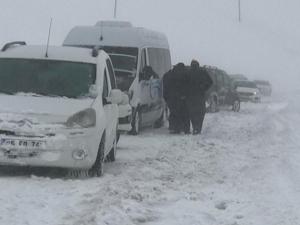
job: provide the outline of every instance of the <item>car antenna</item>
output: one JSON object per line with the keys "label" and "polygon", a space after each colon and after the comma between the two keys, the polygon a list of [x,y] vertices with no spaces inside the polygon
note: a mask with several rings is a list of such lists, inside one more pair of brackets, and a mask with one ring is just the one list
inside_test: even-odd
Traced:
{"label": "car antenna", "polygon": [[48,36],[47,45],[45,57],[48,58],[48,53],[50,38],[51,33],[52,23],[53,19],[51,18],[49,27],[49,31]]}
{"label": "car antenna", "polygon": [[100,24],[100,30],[101,36],[100,37],[100,41],[103,41],[104,37],[103,36],[103,21],[101,21]]}

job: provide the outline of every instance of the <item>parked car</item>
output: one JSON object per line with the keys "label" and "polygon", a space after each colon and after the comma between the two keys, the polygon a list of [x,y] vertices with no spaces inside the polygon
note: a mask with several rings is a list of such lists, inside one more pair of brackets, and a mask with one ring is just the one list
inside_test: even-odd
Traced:
{"label": "parked car", "polygon": [[207,110],[210,112],[216,112],[219,110],[220,106],[230,106],[234,112],[239,112],[240,108],[240,100],[238,95],[235,89],[233,89],[231,84],[231,80],[227,73],[226,72],[215,67],[209,67],[207,66],[205,67],[213,81],[213,83],[212,87],[208,90],[206,94],[207,104]]}
{"label": "parked car", "polygon": [[248,102],[248,101],[255,102],[260,102],[261,100],[261,95],[259,90],[254,82],[250,81],[235,81],[234,84],[234,86],[236,90],[237,91],[241,101]]}
{"label": "parked car", "polygon": [[[160,127],[163,125],[165,106],[162,94],[162,78],[165,73],[171,69],[171,59],[169,46],[167,38],[164,34],[140,27],[134,27],[131,23],[124,21],[98,21],[95,26],[77,26],[72,29],[64,40],[63,46],[74,46],[86,48],[92,48],[98,46],[105,50],[110,56],[114,67],[118,86],[123,91],[127,92],[130,98],[130,103],[132,107],[132,127],[131,134],[139,134],[140,128],[148,126]],[[146,66],[151,68],[158,76],[152,77],[144,74],[144,70]]]}
{"label": "parked car", "polygon": [[52,47],[40,46],[27,46],[25,42],[14,42],[6,44],[0,53],[0,165],[51,167],[67,168],[74,174],[83,173],[90,176],[101,176],[103,172],[103,164],[105,159],[114,161],[116,156],[117,133],[118,127],[119,110],[118,106],[124,99],[121,91],[116,89],[115,78],[109,67],[111,63],[109,56],[103,51],[69,47]]}
{"label": "parked car", "polygon": [[262,95],[267,96],[271,96],[272,90],[272,86],[269,81],[263,80],[254,80],[254,82]]}

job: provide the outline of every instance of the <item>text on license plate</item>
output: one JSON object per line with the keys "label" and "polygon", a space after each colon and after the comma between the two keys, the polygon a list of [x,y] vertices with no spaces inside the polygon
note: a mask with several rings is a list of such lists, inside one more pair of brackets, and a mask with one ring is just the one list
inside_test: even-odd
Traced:
{"label": "text on license plate", "polygon": [[1,139],[0,145],[2,146],[0,147],[17,148],[41,148],[45,146],[45,142],[41,141],[30,140],[26,140],[10,139]]}

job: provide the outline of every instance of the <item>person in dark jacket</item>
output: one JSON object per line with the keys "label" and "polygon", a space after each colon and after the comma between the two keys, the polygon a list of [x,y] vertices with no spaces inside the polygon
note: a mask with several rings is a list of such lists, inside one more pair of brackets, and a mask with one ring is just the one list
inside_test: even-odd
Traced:
{"label": "person in dark jacket", "polygon": [[205,95],[206,91],[210,88],[213,83],[208,73],[205,69],[200,67],[199,62],[193,59],[188,75],[189,83],[188,87],[187,102],[188,109],[192,124],[193,130],[193,134],[200,134],[201,132],[204,119],[206,111],[205,100]]}
{"label": "person in dark jacket", "polygon": [[187,109],[186,99],[187,95],[187,89],[186,84],[188,83],[186,69],[185,65],[182,63],[177,63],[172,70],[165,74],[164,79],[164,97],[168,105],[170,112],[170,116],[169,120],[170,124],[170,133],[178,133],[182,132],[189,133],[190,131],[190,122],[189,115]]}
{"label": "person in dark jacket", "polygon": [[172,80],[173,76],[172,77],[173,72],[174,71],[170,70],[168,72],[164,74],[163,79],[163,96],[169,111],[169,119],[168,117],[169,123],[169,128],[170,132],[173,132],[175,129],[175,121],[174,112],[175,110],[174,105],[176,100],[172,94],[172,86],[174,85],[174,81]]}

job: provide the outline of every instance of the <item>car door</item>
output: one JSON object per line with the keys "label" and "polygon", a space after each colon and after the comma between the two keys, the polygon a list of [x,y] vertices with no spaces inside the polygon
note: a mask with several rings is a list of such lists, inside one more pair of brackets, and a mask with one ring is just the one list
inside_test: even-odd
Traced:
{"label": "car door", "polygon": [[105,120],[106,130],[106,144],[105,148],[106,154],[109,152],[113,145],[114,140],[116,137],[116,130],[117,124],[116,120],[118,119],[118,106],[114,104],[111,103],[108,99],[109,96],[111,91],[111,87],[109,79],[107,67],[104,71],[103,84],[103,90],[102,95],[103,101],[103,105],[106,121]]}

